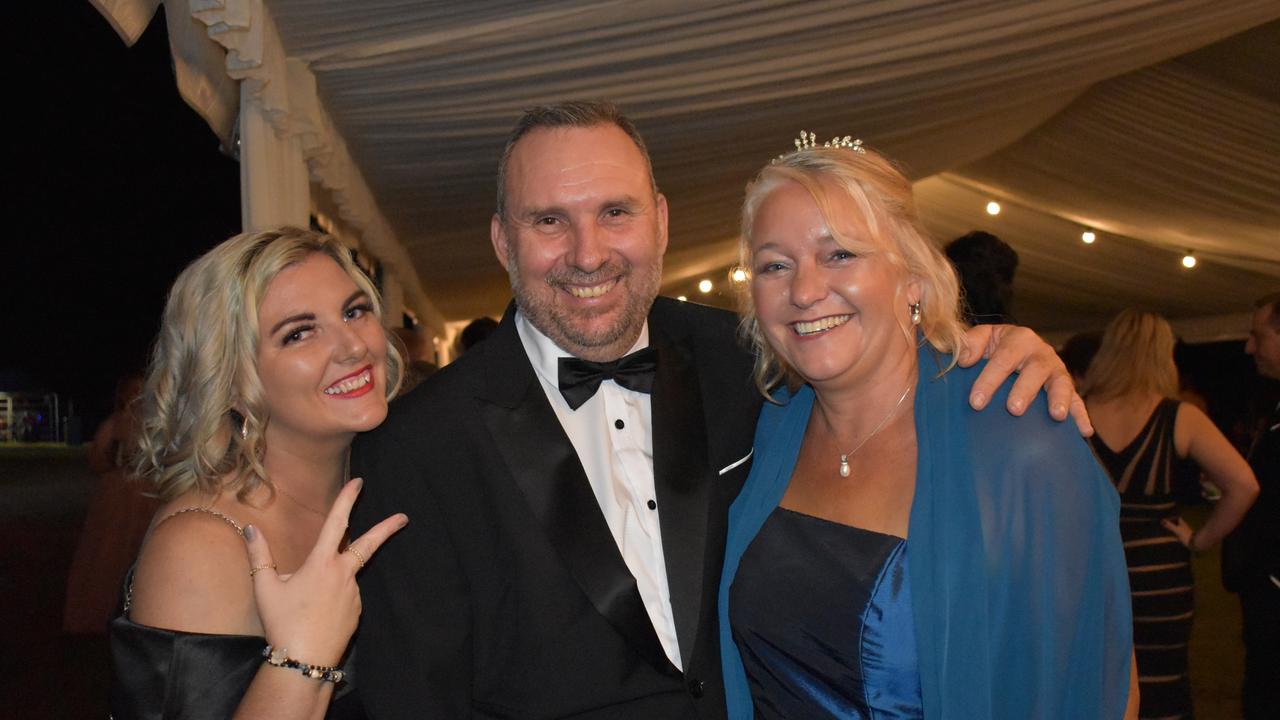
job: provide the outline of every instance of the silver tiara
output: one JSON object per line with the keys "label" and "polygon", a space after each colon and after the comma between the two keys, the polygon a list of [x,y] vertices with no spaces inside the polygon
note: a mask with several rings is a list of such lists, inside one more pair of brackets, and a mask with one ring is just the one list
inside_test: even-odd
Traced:
{"label": "silver tiara", "polygon": [[[828,148],[844,148],[860,154],[865,154],[866,151],[860,138],[855,139],[848,135],[841,138],[837,136],[819,146],[816,134],[801,130],[798,138],[794,140],[795,152],[821,147]],[[785,157],[788,153],[778,155],[778,159]]]}

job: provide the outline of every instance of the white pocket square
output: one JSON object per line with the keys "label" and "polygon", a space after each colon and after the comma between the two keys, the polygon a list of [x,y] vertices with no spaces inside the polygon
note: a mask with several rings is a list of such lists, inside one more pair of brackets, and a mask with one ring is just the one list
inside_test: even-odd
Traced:
{"label": "white pocket square", "polygon": [[741,465],[751,458],[754,451],[754,448],[740,459],[719,470],[718,475],[722,476],[728,472]]}

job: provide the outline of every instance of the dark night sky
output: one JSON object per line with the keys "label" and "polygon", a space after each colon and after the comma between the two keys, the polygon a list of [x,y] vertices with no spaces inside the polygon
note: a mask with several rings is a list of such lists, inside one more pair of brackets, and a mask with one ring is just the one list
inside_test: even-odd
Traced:
{"label": "dark night sky", "polygon": [[219,151],[217,138],[176,93],[162,15],[158,15],[136,46],[128,48],[87,1],[34,3],[37,16],[15,24],[23,36],[11,38],[10,70],[5,143],[7,238],[2,282],[5,318],[1,326],[0,389],[51,390],[72,401],[91,427],[109,406],[116,377],[144,363],[169,284],[186,263],[239,229],[238,165]]}

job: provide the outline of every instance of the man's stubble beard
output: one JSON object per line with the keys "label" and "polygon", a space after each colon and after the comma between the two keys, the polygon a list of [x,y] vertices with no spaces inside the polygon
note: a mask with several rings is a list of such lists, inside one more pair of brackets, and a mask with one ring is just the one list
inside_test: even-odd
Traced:
{"label": "man's stubble beard", "polygon": [[519,311],[540,331],[562,349],[581,359],[604,362],[616,360],[628,351],[637,339],[659,290],[662,271],[662,255],[646,268],[638,268],[629,264],[622,266],[612,262],[595,273],[563,274],[534,279],[552,295],[560,291],[555,282],[571,279],[588,285],[595,274],[613,274],[613,270],[621,268],[619,283],[628,294],[621,315],[604,330],[589,330],[571,322],[576,315],[552,302],[545,302],[527,286],[520,272],[514,249],[510,243],[507,248],[507,266],[511,288]]}

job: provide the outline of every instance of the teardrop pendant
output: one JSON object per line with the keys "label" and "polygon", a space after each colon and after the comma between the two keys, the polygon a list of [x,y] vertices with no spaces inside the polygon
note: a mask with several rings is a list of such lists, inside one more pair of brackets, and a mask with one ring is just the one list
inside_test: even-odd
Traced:
{"label": "teardrop pendant", "polygon": [[848,461],[848,455],[841,454],[839,473],[841,477],[847,478],[850,474],[850,467]]}

